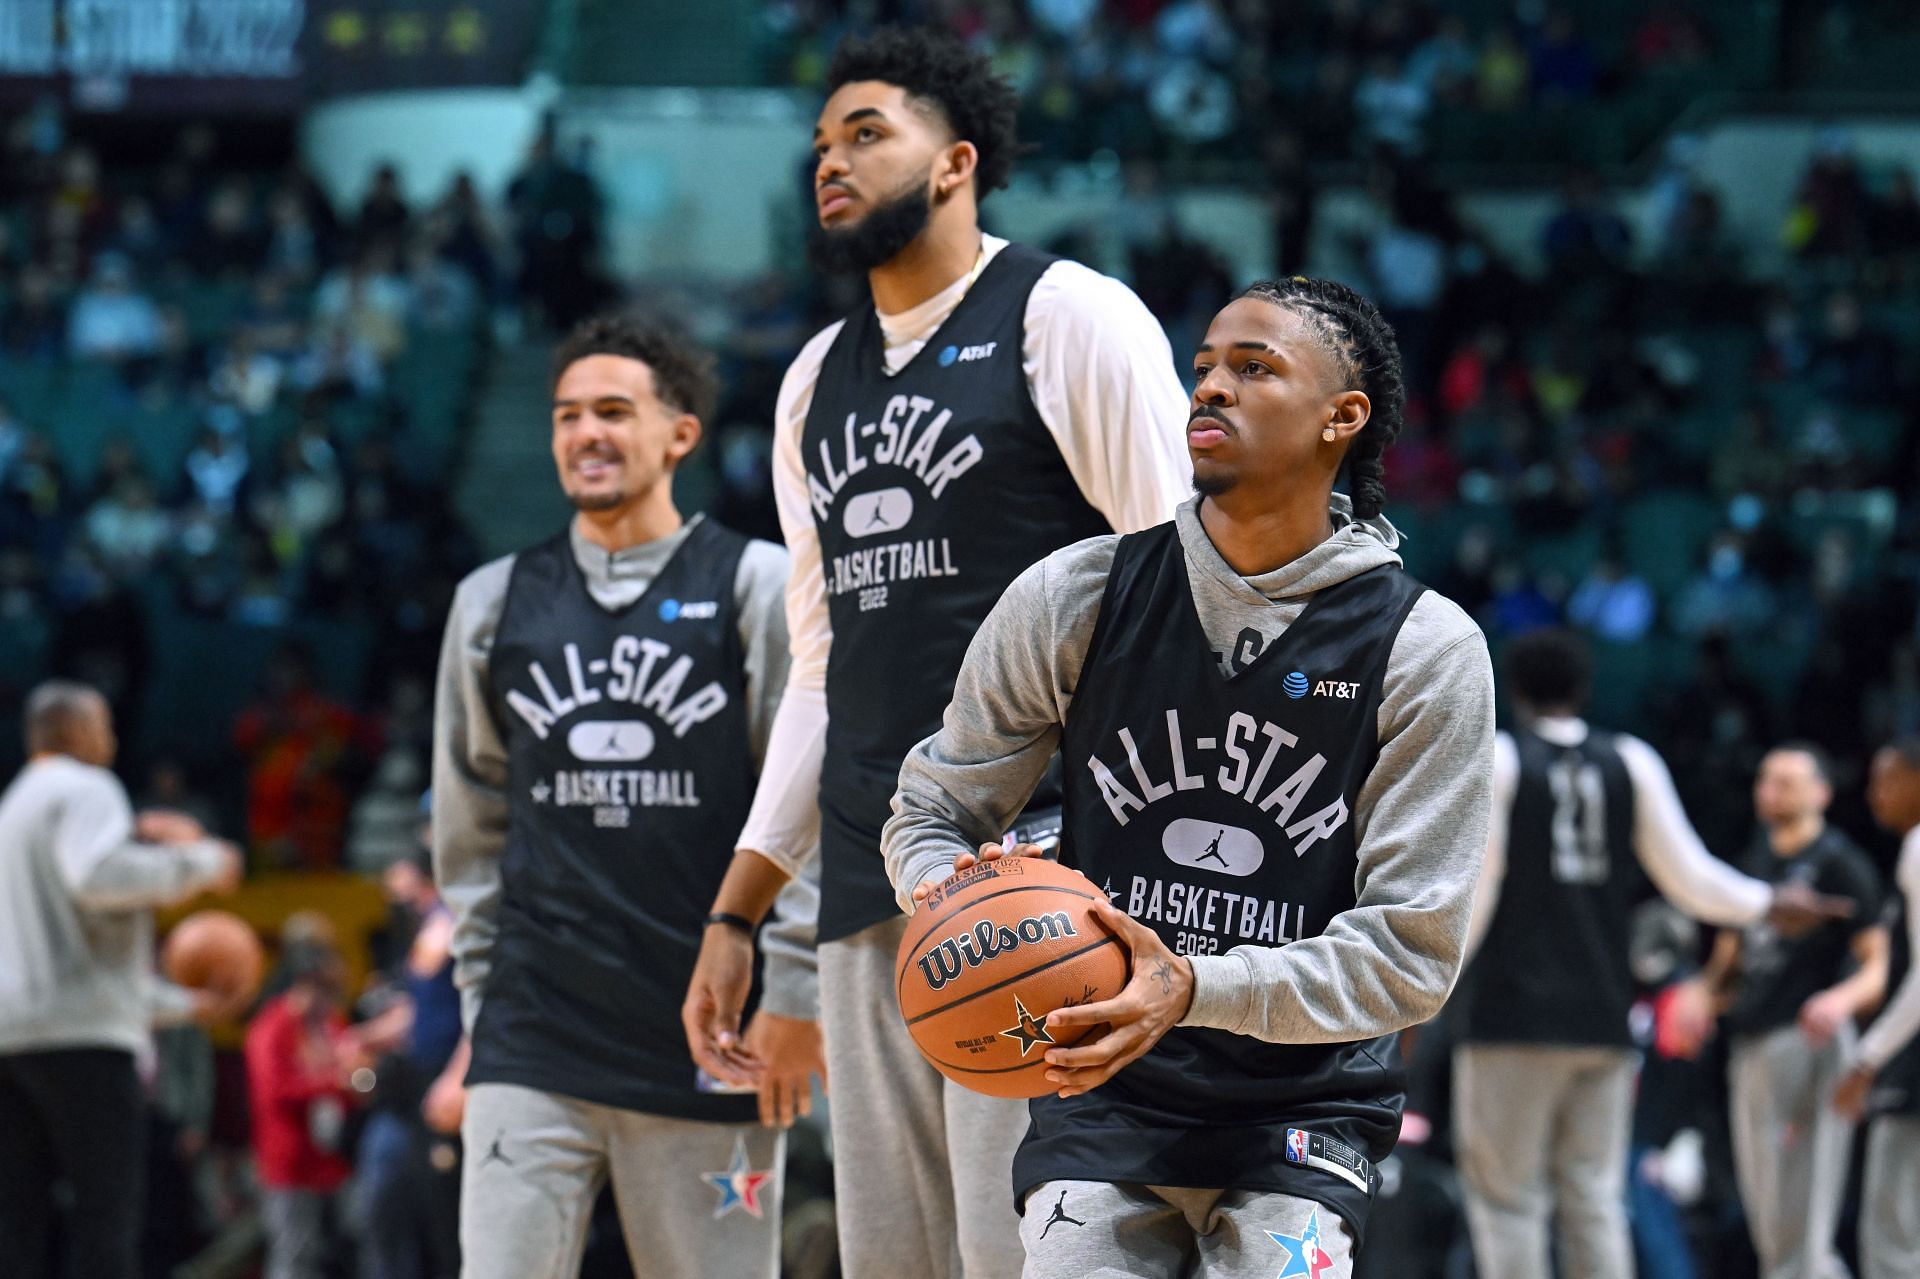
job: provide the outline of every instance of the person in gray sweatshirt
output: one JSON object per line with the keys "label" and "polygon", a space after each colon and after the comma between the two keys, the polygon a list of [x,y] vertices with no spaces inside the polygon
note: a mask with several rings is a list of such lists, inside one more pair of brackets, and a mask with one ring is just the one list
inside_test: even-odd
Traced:
{"label": "person in gray sweatshirt", "polygon": [[[176,813],[134,814],[123,786],[110,770],[118,747],[106,698],[85,684],[49,680],[26,699],[25,729],[29,761],[0,798],[0,1250],[8,1274],[47,1275],[57,1232],[68,1273],[100,1279],[129,1279],[139,1273],[138,1245],[144,1176],[144,1100],[135,1057],[148,1053],[152,1025],[212,1015],[218,1001],[159,982],[152,972],[153,911],[210,889],[230,893],[240,881],[241,858],[232,845],[208,838],[196,821]],[[63,1213],[53,1191],[62,1183],[69,1193]]]}
{"label": "person in gray sweatshirt", "polygon": [[[1079,1046],[1044,1049],[1056,1094],[1036,1100],[1013,1173],[1031,1279],[1094,1273],[1348,1276],[1398,1127],[1404,1088],[1395,1033],[1438,1012],[1458,976],[1489,819],[1494,716],[1492,675],[1484,638],[1464,612],[1404,574],[1383,505],[1382,454],[1399,429],[1404,397],[1395,338],[1370,301],[1337,283],[1297,277],[1253,286],[1217,315],[1195,357],[1188,437],[1197,494],[1169,524],[1132,535],[1095,537],[1052,554],[1015,580],[972,641],[941,729],[907,756],[884,835],[885,860],[903,910],[976,856],[1031,855],[996,842],[1058,749],[1066,781],[1061,853],[1109,896],[1095,909],[1131,949],[1131,980],[1117,998],[1046,1014],[1043,1041],[1064,1043],[1105,1022],[1109,1029]],[[1353,499],[1331,492],[1343,462]]]}
{"label": "person in gray sweatshirt", "polygon": [[[785,1138],[767,1104],[717,1088],[695,1068],[678,1012],[703,931],[742,923],[706,918],[748,804],[789,665],[784,606],[787,554],[675,507],[672,474],[698,442],[717,393],[711,357],[670,327],[616,315],[584,323],[556,351],[550,443],[560,484],[577,512],[568,526],[538,545],[479,567],[459,585],[444,636],[435,717],[431,832],[437,884],[455,920],[451,946],[467,1041],[461,1241],[466,1279],[522,1279],[577,1274],[596,1195],[610,1182],[633,1259],[651,1276],[776,1274]],[[816,1011],[810,959],[815,880],[795,880],[778,921],[761,931],[762,949],[790,957],[746,1028],[782,1020],[810,1028]]]}

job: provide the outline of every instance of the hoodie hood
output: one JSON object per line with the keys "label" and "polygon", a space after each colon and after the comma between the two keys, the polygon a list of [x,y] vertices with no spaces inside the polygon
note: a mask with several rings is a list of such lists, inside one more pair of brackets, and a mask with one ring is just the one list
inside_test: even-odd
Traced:
{"label": "hoodie hood", "polygon": [[1224,589],[1250,603],[1272,602],[1309,595],[1383,565],[1400,565],[1400,534],[1383,515],[1364,521],[1354,518],[1350,497],[1334,492],[1328,508],[1335,529],[1332,536],[1294,560],[1270,572],[1252,577],[1242,577],[1227,563],[1213,545],[1198,516],[1199,496],[1184,502],[1175,513],[1178,530],[1189,564],[1217,580]]}

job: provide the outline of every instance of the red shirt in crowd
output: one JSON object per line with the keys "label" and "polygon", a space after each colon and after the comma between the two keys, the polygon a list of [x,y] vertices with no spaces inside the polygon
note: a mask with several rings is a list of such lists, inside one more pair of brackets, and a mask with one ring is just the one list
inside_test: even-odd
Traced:
{"label": "red shirt in crowd", "polygon": [[351,1167],[341,1154],[322,1145],[315,1131],[337,1133],[352,1097],[340,1077],[334,1045],[347,1029],[340,1011],[329,1009],[316,1027],[303,1015],[301,995],[291,992],[268,1001],[246,1031],[245,1050],[252,1117],[252,1141],[261,1183],[269,1187],[331,1193],[347,1180]]}

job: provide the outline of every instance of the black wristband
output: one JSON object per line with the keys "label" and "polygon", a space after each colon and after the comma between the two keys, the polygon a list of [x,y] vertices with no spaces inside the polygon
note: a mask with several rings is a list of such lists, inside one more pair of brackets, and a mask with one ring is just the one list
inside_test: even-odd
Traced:
{"label": "black wristband", "polygon": [[737,930],[749,937],[753,937],[757,930],[755,925],[744,916],[732,912],[716,911],[707,916],[703,922],[703,926],[723,925]]}

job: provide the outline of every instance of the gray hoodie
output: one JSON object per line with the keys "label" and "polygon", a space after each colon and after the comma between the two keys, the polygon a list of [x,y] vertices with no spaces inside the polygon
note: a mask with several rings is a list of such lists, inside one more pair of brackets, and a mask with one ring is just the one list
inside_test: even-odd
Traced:
{"label": "gray hoodie", "polygon": [[[1357,903],[1319,935],[1278,947],[1240,946],[1222,955],[1192,955],[1196,991],[1184,1025],[1222,1029],[1277,1043],[1341,1042],[1374,1037],[1423,1021],[1440,1009],[1458,976],[1490,815],[1494,717],[1492,673],[1484,637],[1463,609],[1430,591],[1419,598],[1393,644],[1377,719],[1379,756],[1355,806]],[[1005,832],[1057,749],[1098,615],[1118,537],[1108,534],[1061,549],[1029,569],[1011,585],[972,641],[941,729],[907,756],[882,842],[886,863],[904,911],[914,885],[945,876],[955,857]],[[1354,521],[1347,497],[1334,495],[1334,536],[1289,564],[1258,577],[1242,578],[1219,556],[1199,521],[1196,498],[1180,507],[1176,517],[1199,619],[1223,667],[1231,671],[1271,644],[1298,617],[1314,592],[1384,564],[1398,564],[1399,535],[1385,519]]]}

